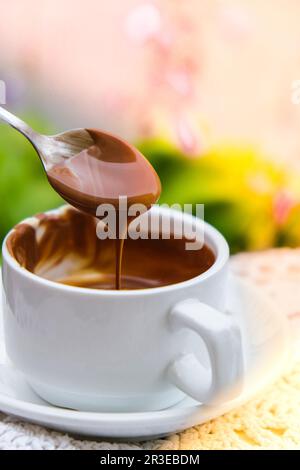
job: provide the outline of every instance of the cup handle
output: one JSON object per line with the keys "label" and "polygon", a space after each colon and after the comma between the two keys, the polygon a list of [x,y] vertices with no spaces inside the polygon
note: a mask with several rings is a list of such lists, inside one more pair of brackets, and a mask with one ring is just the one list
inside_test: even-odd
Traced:
{"label": "cup handle", "polygon": [[170,314],[170,324],[173,331],[184,328],[188,328],[196,332],[203,340],[208,352],[210,363],[210,369],[205,368],[192,353],[182,354],[172,362],[168,369],[168,376],[172,383],[185,393],[201,403],[210,404],[228,401],[240,394],[242,388],[243,370],[243,359],[241,333],[239,327],[232,318],[203,303],[196,299],[188,299],[175,305]]}

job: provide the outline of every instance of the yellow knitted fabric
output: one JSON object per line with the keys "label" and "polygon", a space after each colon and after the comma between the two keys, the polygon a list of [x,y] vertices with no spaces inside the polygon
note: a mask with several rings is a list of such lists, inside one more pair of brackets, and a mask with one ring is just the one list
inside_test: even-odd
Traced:
{"label": "yellow knitted fabric", "polygon": [[251,401],[247,404],[223,416],[202,425],[197,426],[158,442],[154,445],[154,449],[165,450],[195,450],[263,449],[300,449],[300,361],[298,361],[292,370],[267,390],[259,397]]}

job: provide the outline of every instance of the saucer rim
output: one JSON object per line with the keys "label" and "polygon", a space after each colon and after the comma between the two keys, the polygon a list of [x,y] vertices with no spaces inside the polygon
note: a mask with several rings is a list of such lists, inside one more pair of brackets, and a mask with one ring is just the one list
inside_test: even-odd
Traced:
{"label": "saucer rim", "polygon": [[[5,413],[13,415],[21,419],[62,430],[74,432],[74,427],[80,425],[82,434],[87,436],[140,438],[141,439],[160,434],[148,432],[144,428],[135,434],[129,429],[123,429],[124,425],[133,424],[137,427],[142,426],[154,424],[161,420],[159,424],[162,428],[166,426],[171,429],[161,433],[165,435],[169,433],[176,432],[169,420],[193,418],[192,422],[176,426],[182,430],[215,418],[245,403],[255,396],[278,378],[282,372],[289,359],[290,355],[288,320],[278,309],[275,303],[261,292],[257,286],[240,278],[230,272],[230,283],[237,283],[241,290],[252,290],[254,297],[259,297],[261,302],[268,306],[267,310],[272,310],[282,324],[281,332],[282,350],[277,353],[276,360],[272,360],[272,368],[266,372],[256,385],[245,391],[237,398],[221,405],[208,405],[198,404],[188,397],[184,398],[181,402],[167,409],[155,411],[131,412],[94,412],[80,411],[61,408],[45,403],[45,405],[37,404],[12,397],[0,391],[0,410]],[[104,430],[117,423],[119,427],[115,433],[112,429]],[[2,309],[0,309],[0,317],[2,317]]]}

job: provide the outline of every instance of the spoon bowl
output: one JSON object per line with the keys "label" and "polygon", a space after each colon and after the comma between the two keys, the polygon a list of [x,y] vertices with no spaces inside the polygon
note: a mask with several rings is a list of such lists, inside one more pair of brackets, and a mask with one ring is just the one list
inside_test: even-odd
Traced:
{"label": "spoon bowl", "polygon": [[26,123],[0,106],[0,118],[25,136],[31,143],[38,154],[51,185],[67,202],[79,209],[95,215],[98,205],[108,203],[118,209],[120,197],[126,196],[129,204],[143,204],[147,209],[158,200],[161,190],[160,180],[154,169],[148,161],[136,148],[125,141],[111,134],[95,129],[75,129],[51,136],[39,134]]}

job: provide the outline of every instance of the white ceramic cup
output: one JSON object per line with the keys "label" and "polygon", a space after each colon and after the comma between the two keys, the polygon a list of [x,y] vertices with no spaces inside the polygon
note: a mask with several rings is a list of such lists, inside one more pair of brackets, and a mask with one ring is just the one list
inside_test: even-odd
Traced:
{"label": "white ceramic cup", "polygon": [[[63,285],[42,278],[21,267],[8,251],[6,242],[11,232],[7,235],[3,245],[4,328],[7,353],[10,360],[24,375],[27,381],[40,396],[49,402],[59,406],[89,411],[142,411],[162,409],[178,403],[186,394],[203,403],[229,400],[240,391],[243,372],[242,348],[240,331],[235,318],[225,312],[229,250],[226,241],[216,229],[205,223],[205,241],[212,249],[216,258],[211,268],[195,278],[173,285],[149,289],[121,291],[96,290]],[[185,223],[196,224],[200,220],[185,214]],[[153,214],[157,216],[168,209],[153,207]],[[183,217],[176,211],[171,211],[171,218]]]}

